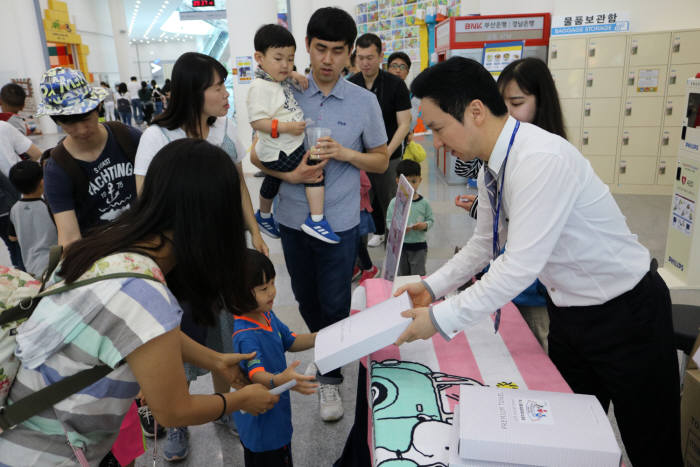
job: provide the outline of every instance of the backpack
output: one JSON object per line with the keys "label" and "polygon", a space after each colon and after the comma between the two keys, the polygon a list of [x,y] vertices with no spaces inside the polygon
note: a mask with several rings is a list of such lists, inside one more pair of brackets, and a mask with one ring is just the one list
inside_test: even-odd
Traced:
{"label": "backpack", "polygon": [[[65,148],[62,139],[55,147],[44,151],[41,159],[44,160],[50,157],[64,170],[71,180],[73,185],[73,198],[75,202],[75,210],[78,211],[83,203],[86,201],[89,193],[89,180],[78,163]],[[120,122],[111,121],[102,123],[110,129],[119,147],[129,162],[134,163],[136,154],[137,146],[134,142],[128,127]],[[94,221],[89,223],[94,226]]]}
{"label": "backpack", "polygon": [[101,379],[114,369],[105,364],[81,371],[44,388],[8,406],[5,403],[20,366],[20,360],[15,356],[16,338],[18,326],[29,318],[43,297],[62,293],[103,280],[131,277],[161,282],[162,276],[148,268],[150,267],[125,253],[115,254],[117,261],[110,262],[100,261],[72,284],[57,283],[46,289],[46,285],[60,261],[63,249],[59,246],[53,246],[50,252],[49,264],[40,281],[35,279],[25,272],[0,265],[0,433],[13,427]]}
{"label": "backpack", "polygon": [[128,98],[123,96],[124,95],[120,95],[117,100],[117,110],[120,112],[131,112],[131,104]]}

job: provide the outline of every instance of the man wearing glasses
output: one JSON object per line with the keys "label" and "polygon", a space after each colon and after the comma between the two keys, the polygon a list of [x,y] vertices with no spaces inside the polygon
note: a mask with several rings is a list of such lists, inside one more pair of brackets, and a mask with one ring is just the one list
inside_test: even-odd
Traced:
{"label": "man wearing glasses", "polygon": [[403,142],[411,128],[411,104],[409,91],[405,83],[394,75],[381,70],[381,65],[383,57],[381,40],[377,35],[369,33],[361,36],[357,39],[355,52],[356,56],[355,63],[360,72],[352,76],[349,81],[374,93],[378,100],[382,113],[388,139],[388,151],[390,155],[389,168],[382,174],[368,174],[372,185],[373,197],[372,201],[373,217],[376,228],[376,234],[369,241],[368,246],[375,247],[381,245],[384,239],[387,207],[396,193],[396,167],[402,158]]}

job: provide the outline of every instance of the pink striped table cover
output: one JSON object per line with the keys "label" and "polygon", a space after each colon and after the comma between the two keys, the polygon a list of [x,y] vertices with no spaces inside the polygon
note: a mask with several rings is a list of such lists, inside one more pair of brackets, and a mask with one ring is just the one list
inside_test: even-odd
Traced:
{"label": "pink striped table cover", "polygon": [[[371,362],[367,383],[369,413],[368,420],[368,439],[374,465],[385,467],[424,466],[448,466],[448,444],[454,408],[459,398],[459,386],[464,385],[481,385],[561,392],[571,392],[570,388],[541,347],[514,305],[511,303],[503,307],[499,334],[494,333],[493,318],[480,321],[447,342],[438,333],[430,340],[412,342],[398,347],[391,345],[362,359],[363,366]],[[384,279],[369,279],[358,286],[352,296],[352,313],[357,313],[390,297],[392,284]]]}

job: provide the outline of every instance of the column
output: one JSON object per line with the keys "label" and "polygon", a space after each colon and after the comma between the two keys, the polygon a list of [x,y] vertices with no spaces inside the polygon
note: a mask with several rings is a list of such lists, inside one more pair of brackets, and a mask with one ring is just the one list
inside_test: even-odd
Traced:
{"label": "column", "polygon": [[[246,2],[244,7],[239,0],[227,0],[226,4],[229,33],[229,45],[231,53],[231,62],[234,67],[237,56],[253,56],[255,51],[253,41],[256,30],[264,24],[277,23],[277,9],[276,0],[257,0],[253,2]],[[234,95],[239,136],[245,147],[250,146],[252,139],[252,129],[248,122],[246,103],[248,84],[240,84],[236,81],[234,85]]]}
{"label": "column", "polygon": [[108,0],[108,4],[111,21],[112,31],[116,53],[120,81],[128,80],[129,76],[138,75],[137,71],[129,57],[129,47],[128,28],[127,24],[124,4],[123,0]]}

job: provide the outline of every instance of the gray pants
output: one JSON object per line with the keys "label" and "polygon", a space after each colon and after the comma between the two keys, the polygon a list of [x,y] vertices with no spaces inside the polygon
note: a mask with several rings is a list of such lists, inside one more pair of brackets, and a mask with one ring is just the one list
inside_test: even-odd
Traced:
{"label": "gray pants", "polygon": [[538,308],[538,306],[527,306],[517,305],[517,307],[528,326],[547,354],[548,352],[549,317],[546,305]]}
{"label": "gray pants", "polygon": [[426,270],[427,248],[426,249],[414,250],[402,250],[399,266],[398,275],[402,276],[413,275],[426,276]]}
{"label": "gray pants", "polygon": [[367,173],[372,185],[370,194],[373,208],[372,216],[375,223],[376,233],[382,236],[386,231],[386,215],[388,206],[390,202],[396,195],[397,188],[396,177],[396,168],[402,158],[397,158],[389,161],[389,165],[387,169],[384,173],[379,174]]}

